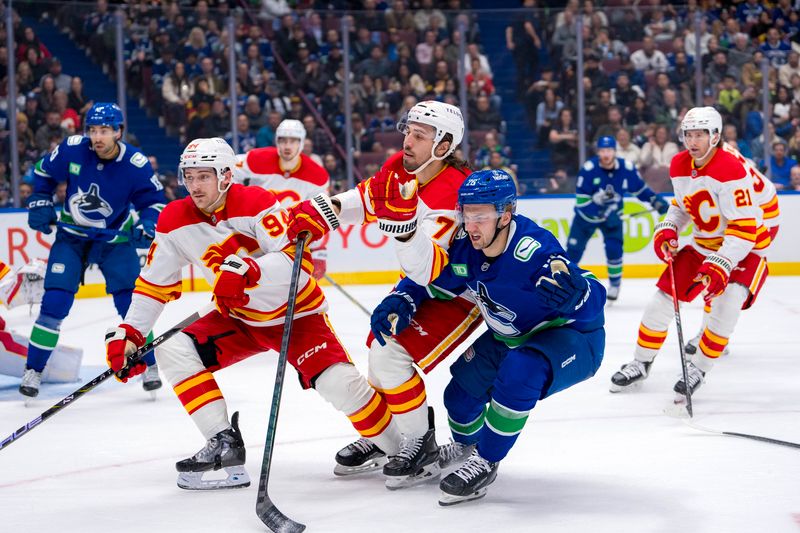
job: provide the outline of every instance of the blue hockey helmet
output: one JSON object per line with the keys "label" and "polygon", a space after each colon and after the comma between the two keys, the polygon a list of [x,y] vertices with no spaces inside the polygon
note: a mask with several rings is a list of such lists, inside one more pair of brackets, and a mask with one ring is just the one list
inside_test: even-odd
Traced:
{"label": "blue hockey helmet", "polygon": [[85,124],[87,131],[90,126],[109,126],[118,131],[124,123],[124,118],[121,110],[117,104],[105,102],[105,103],[95,103],[86,114]]}
{"label": "blue hockey helmet", "polygon": [[597,149],[610,148],[616,150],[617,146],[616,139],[612,136],[603,136],[598,139],[597,144]]}
{"label": "blue hockey helmet", "polygon": [[508,173],[502,170],[482,170],[473,173],[463,182],[458,191],[458,208],[460,212],[464,205],[473,204],[490,204],[495,206],[498,214],[502,214],[507,206],[511,205],[511,211],[514,212],[516,204],[517,193],[514,181]]}

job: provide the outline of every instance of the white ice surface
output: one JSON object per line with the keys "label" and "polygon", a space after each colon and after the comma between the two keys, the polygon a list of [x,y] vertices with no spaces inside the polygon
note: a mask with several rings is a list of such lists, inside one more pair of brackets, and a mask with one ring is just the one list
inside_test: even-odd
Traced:
{"label": "white ice surface", "polygon": [[[311,391],[302,391],[292,369],[288,369],[270,483],[270,495],[283,512],[319,532],[535,531],[540,532],[800,532],[800,450],[735,438],[700,433],[661,413],[673,396],[671,389],[679,374],[677,340],[672,330],[647,382],[638,393],[613,395],[608,392],[609,376],[631,357],[642,309],[654,289],[652,280],[625,280],[620,300],[607,311],[607,357],[594,378],[539,403],[485,499],[445,509],[437,506],[438,487],[432,484],[397,492],[387,492],[379,474],[347,479],[332,476],[333,454],[355,436],[347,420]],[[169,387],[162,389],[156,402],[150,402],[138,383],[124,385],[111,380],[0,452],[0,532],[192,532],[265,531],[253,510],[277,359],[274,353],[253,358],[216,374],[231,413],[239,409],[253,486],[243,490],[200,493],[177,489],[174,461],[192,455],[204,442]],[[731,354],[718,363],[695,398],[696,421],[711,427],[800,442],[800,278],[770,277],[756,306],[743,314],[731,344]],[[103,332],[117,322],[110,299],[78,300],[63,327],[62,341],[85,348],[84,366],[103,365]],[[365,372],[368,319],[333,288],[328,290],[333,324],[358,366]],[[0,401],[0,439],[39,414],[78,384],[26,408],[8,393]],[[438,441],[446,441],[448,433],[441,396],[450,374],[441,366],[426,379],[429,400],[436,409]],[[156,328],[157,333],[183,318],[208,299],[208,294],[187,294],[167,308]],[[346,289],[371,309],[387,291],[387,286],[350,286]],[[25,308],[5,313],[10,328],[28,333],[32,319]],[[685,337],[694,336],[701,317],[699,305],[684,308]]]}

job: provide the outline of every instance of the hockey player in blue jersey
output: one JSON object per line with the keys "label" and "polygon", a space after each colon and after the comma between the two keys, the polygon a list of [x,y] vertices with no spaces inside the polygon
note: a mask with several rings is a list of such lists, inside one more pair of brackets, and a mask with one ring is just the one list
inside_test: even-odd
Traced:
{"label": "hockey player in blue jersey", "polygon": [[[145,155],[121,139],[124,120],[120,108],[114,103],[96,103],[88,112],[85,119],[86,135],[71,135],[36,164],[34,190],[28,201],[28,225],[35,230],[49,235],[57,223],[56,236],[49,256],[40,313],[32,329],[25,372],[19,390],[25,397],[34,397],[38,394],[42,373],[58,340],[61,323],[68,314],[88,264],[97,264],[105,277],[107,293],[111,294],[116,308],[121,316],[126,315],[140,267],[136,248],[148,247],[155,235],[157,218],[165,203],[163,189]],[[154,390],[161,386],[154,355],[145,359],[148,367],[143,380],[144,390]],[[52,200],[57,184],[67,182],[66,199],[59,220]],[[137,218],[131,211],[131,207],[139,213]]]}
{"label": "hockey player in blue jersey", "polygon": [[467,291],[478,303],[488,329],[451,367],[452,378],[445,391],[444,399],[454,443],[439,450],[425,440],[422,447],[438,454],[441,467],[457,457],[464,463],[440,481],[442,506],[482,497],[496,476],[498,465],[512,447],[537,401],[594,376],[602,361],[605,341],[604,322],[605,288],[595,277],[568,260],[556,237],[529,219],[515,213],[516,191],[511,177],[500,169],[476,172],[466,179],[458,191],[458,208],[463,224],[449,251],[449,264],[428,287],[421,287],[405,277],[372,313],[371,328],[377,339],[397,333],[410,325],[416,308],[427,298],[449,298]]}
{"label": "hockey player in blue jersey", "polygon": [[597,155],[586,161],[581,169],[577,180],[575,214],[571,227],[567,243],[567,256],[573,263],[579,263],[583,254],[587,243],[598,228],[603,234],[609,280],[607,295],[609,301],[617,300],[620,289],[623,265],[623,222],[620,217],[623,210],[623,198],[626,193],[634,195],[641,201],[649,203],[660,215],[665,213],[670,205],[644,183],[635,165],[627,160],[616,156],[616,141],[611,135],[598,138],[597,147]]}

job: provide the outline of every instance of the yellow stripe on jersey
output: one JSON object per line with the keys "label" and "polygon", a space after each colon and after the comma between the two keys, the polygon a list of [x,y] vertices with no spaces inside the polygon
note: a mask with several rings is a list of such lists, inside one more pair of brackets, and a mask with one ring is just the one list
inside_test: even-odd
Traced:
{"label": "yellow stripe on jersey", "polygon": [[144,279],[140,276],[136,281],[134,291],[136,293],[144,295],[162,303],[166,303],[180,297],[182,290],[182,282],[178,282],[174,284],[164,286],[151,283]]}

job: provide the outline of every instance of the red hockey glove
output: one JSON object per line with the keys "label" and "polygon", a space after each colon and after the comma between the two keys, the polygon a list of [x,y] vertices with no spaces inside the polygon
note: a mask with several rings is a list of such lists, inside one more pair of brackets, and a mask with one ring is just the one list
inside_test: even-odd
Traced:
{"label": "red hockey glove", "polygon": [[417,222],[418,184],[416,176],[402,177],[390,170],[383,168],[382,169],[367,181],[367,192],[373,212],[378,219],[378,225],[380,230],[387,235],[396,237],[415,232]]}
{"label": "red hockey glove", "polygon": [[687,299],[690,301],[705,290],[704,299],[706,303],[718,296],[724,291],[728,283],[733,266],[727,258],[714,254],[712,254],[705,259],[698,271],[687,291]]}
{"label": "red hockey glove", "polygon": [[333,207],[331,199],[327,195],[319,194],[316,196],[288,208],[287,236],[292,241],[296,241],[299,233],[308,232],[311,236],[310,241],[320,240],[329,232],[338,228],[340,223]]}
{"label": "red hockey glove", "polygon": [[146,343],[144,336],[136,329],[124,323],[117,327],[108,329],[105,335],[105,340],[108,366],[118,375],[121,370],[126,369],[124,377],[117,376],[120,381],[127,382],[128,378],[135,376],[144,372],[146,368],[146,364],[141,360],[130,366],[129,356]]}
{"label": "red hockey glove", "polygon": [[251,288],[256,285],[261,275],[260,268],[254,260],[248,257],[242,258],[232,254],[224,260],[219,269],[220,271],[213,288],[213,292],[218,309],[224,317],[228,317],[231,309],[244,306],[249,302],[250,297],[244,292],[246,288]]}
{"label": "red hockey glove", "polygon": [[678,248],[678,236],[677,227],[674,223],[666,221],[662,221],[655,226],[655,233],[653,243],[654,249],[657,257],[664,262],[667,262],[668,258],[676,253]]}

